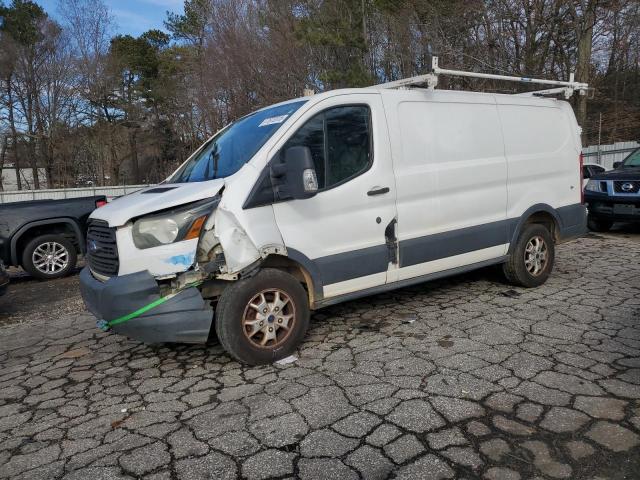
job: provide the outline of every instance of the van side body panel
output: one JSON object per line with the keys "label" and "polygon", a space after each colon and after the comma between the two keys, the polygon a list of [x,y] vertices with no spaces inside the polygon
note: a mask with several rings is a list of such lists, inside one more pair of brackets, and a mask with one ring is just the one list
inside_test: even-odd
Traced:
{"label": "van side body panel", "polygon": [[393,91],[383,97],[390,120],[390,133],[398,193],[398,237],[400,253],[400,263],[393,282],[488,260],[504,255],[508,247],[508,225],[506,221],[507,197],[507,166],[500,122],[494,97],[463,92],[419,91]]}
{"label": "van side body panel", "polygon": [[[308,200],[284,202],[274,205],[275,216],[290,257],[304,266],[313,278],[318,307],[361,296],[505,261],[527,217],[545,211],[555,220],[560,241],[584,234],[585,212],[580,202],[578,159],[580,148],[579,130],[570,106],[562,101],[465,92],[414,90],[380,90],[388,131],[379,128],[380,113],[374,133],[374,163],[385,159],[384,148],[391,150],[385,155],[392,159],[392,171],[385,167],[385,175],[393,174],[396,178],[387,180],[396,199],[397,217],[396,237],[399,257],[397,264],[388,262],[379,232],[371,241],[341,233],[357,231],[368,227],[351,221],[350,210],[360,211],[366,220],[375,210],[358,208],[360,196],[366,193],[365,185],[353,180],[338,188],[353,190],[334,199],[331,191],[319,193],[313,200],[324,199],[324,204],[317,203],[313,212],[302,206]],[[394,211],[388,210],[382,222],[383,227]],[[349,97],[328,101],[336,106]],[[388,267],[385,282],[382,272]]]}
{"label": "van side body panel", "polygon": [[571,108],[567,102],[557,100],[530,98],[495,94],[504,134],[505,150],[508,162],[508,203],[507,218],[516,219],[534,212],[530,212],[531,207],[537,205],[546,205],[555,213],[560,231],[568,229],[566,235],[572,236],[572,229],[577,231],[582,223],[581,190],[579,164],[580,146],[579,130]]}

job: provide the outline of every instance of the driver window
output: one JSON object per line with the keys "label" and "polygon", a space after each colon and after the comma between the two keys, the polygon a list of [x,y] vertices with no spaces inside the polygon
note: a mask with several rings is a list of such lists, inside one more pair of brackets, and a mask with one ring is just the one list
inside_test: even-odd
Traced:
{"label": "driver window", "polygon": [[320,190],[330,188],[358,175],[368,169],[372,159],[371,144],[370,111],[368,106],[346,106],[329,109],[315,116],[299,129],[288,141],[283,147],[282,152],[293,146],[305,146],[310,148],[314,162]]}

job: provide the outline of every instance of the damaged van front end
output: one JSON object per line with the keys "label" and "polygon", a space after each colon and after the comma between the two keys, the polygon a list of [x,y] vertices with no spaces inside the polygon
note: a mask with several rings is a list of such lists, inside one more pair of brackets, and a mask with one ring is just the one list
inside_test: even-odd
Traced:
{"label": "damaged van front end", "polygon": [[[273,135],[306,102],[296,101],[281,104],[256,112],[226,127],[206,142],[163,183],[114,200],[91,215],[87,233],[87,265],[80,275],[81,292],[86,307],[97,319],[99,327],[147,343],[205,343],[212,329],[214,305],[228,286],[257,268],[264,256],[272,250],[264,245],[276,245],[274,251],[284,252],[283,242],[272,216],[262,214],[263,223],[237,217],[244,189],[256,180],[260,172],[250,164]],[[247,232],[247,225],[252,225],[259,240],[253,240]]]}
{"label": "damaged van front end", "polygon": [[[81,273],[80,280],[82,296],[88,309],[98,320],[98,327],[147,343],[179,342],[184,343],[203,343],[207,341],[211,327],[213,316],[211,301],[229,282],[237,279],[240,272],[258,262],[261,256],[232,213],[218,206],[221,198],[219,194],[212,198],[156,212],[133,219],[118,227],[112,227],[106,219],[110,216],[109,208],[92,218],[87,237],[88,244],[87,267]],[[114,258],[117,253],[118,275],[110,276],[114,269],[109,260]],[[147,268],[141,269],[141,258]]]}

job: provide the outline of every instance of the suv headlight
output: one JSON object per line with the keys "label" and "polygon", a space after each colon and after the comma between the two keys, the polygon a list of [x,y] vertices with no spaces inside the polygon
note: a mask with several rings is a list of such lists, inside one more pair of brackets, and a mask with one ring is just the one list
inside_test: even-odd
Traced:
{"label": "suv headlight", "polygon": [[198,238],[206,220],[219,202],[219,196],[214,199],[210,199],[193,203],[186,206],[181,206],[159,214],[152,214],[135,220],[132,231],[133,240],[135,245],[138,249],[145,249],[190,239]]}
{"label": "suv headlight", "polygon": [[601,182],[596,180],[589,180],[585,188],[585,190],[596,192],[601,192]]}

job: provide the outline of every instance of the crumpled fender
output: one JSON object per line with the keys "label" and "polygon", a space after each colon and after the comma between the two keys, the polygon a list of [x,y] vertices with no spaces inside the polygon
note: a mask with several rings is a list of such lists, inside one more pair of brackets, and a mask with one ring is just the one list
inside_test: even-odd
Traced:
{"label": "crumpled fender", "polygon": [[247,267],[261,258],[260,252],[250,239],[232,212],[225,210],[223,206],[219,205],[215,213],[214,226],[215,235],[223,249],[227,268],[227,273],[236,273]]}

